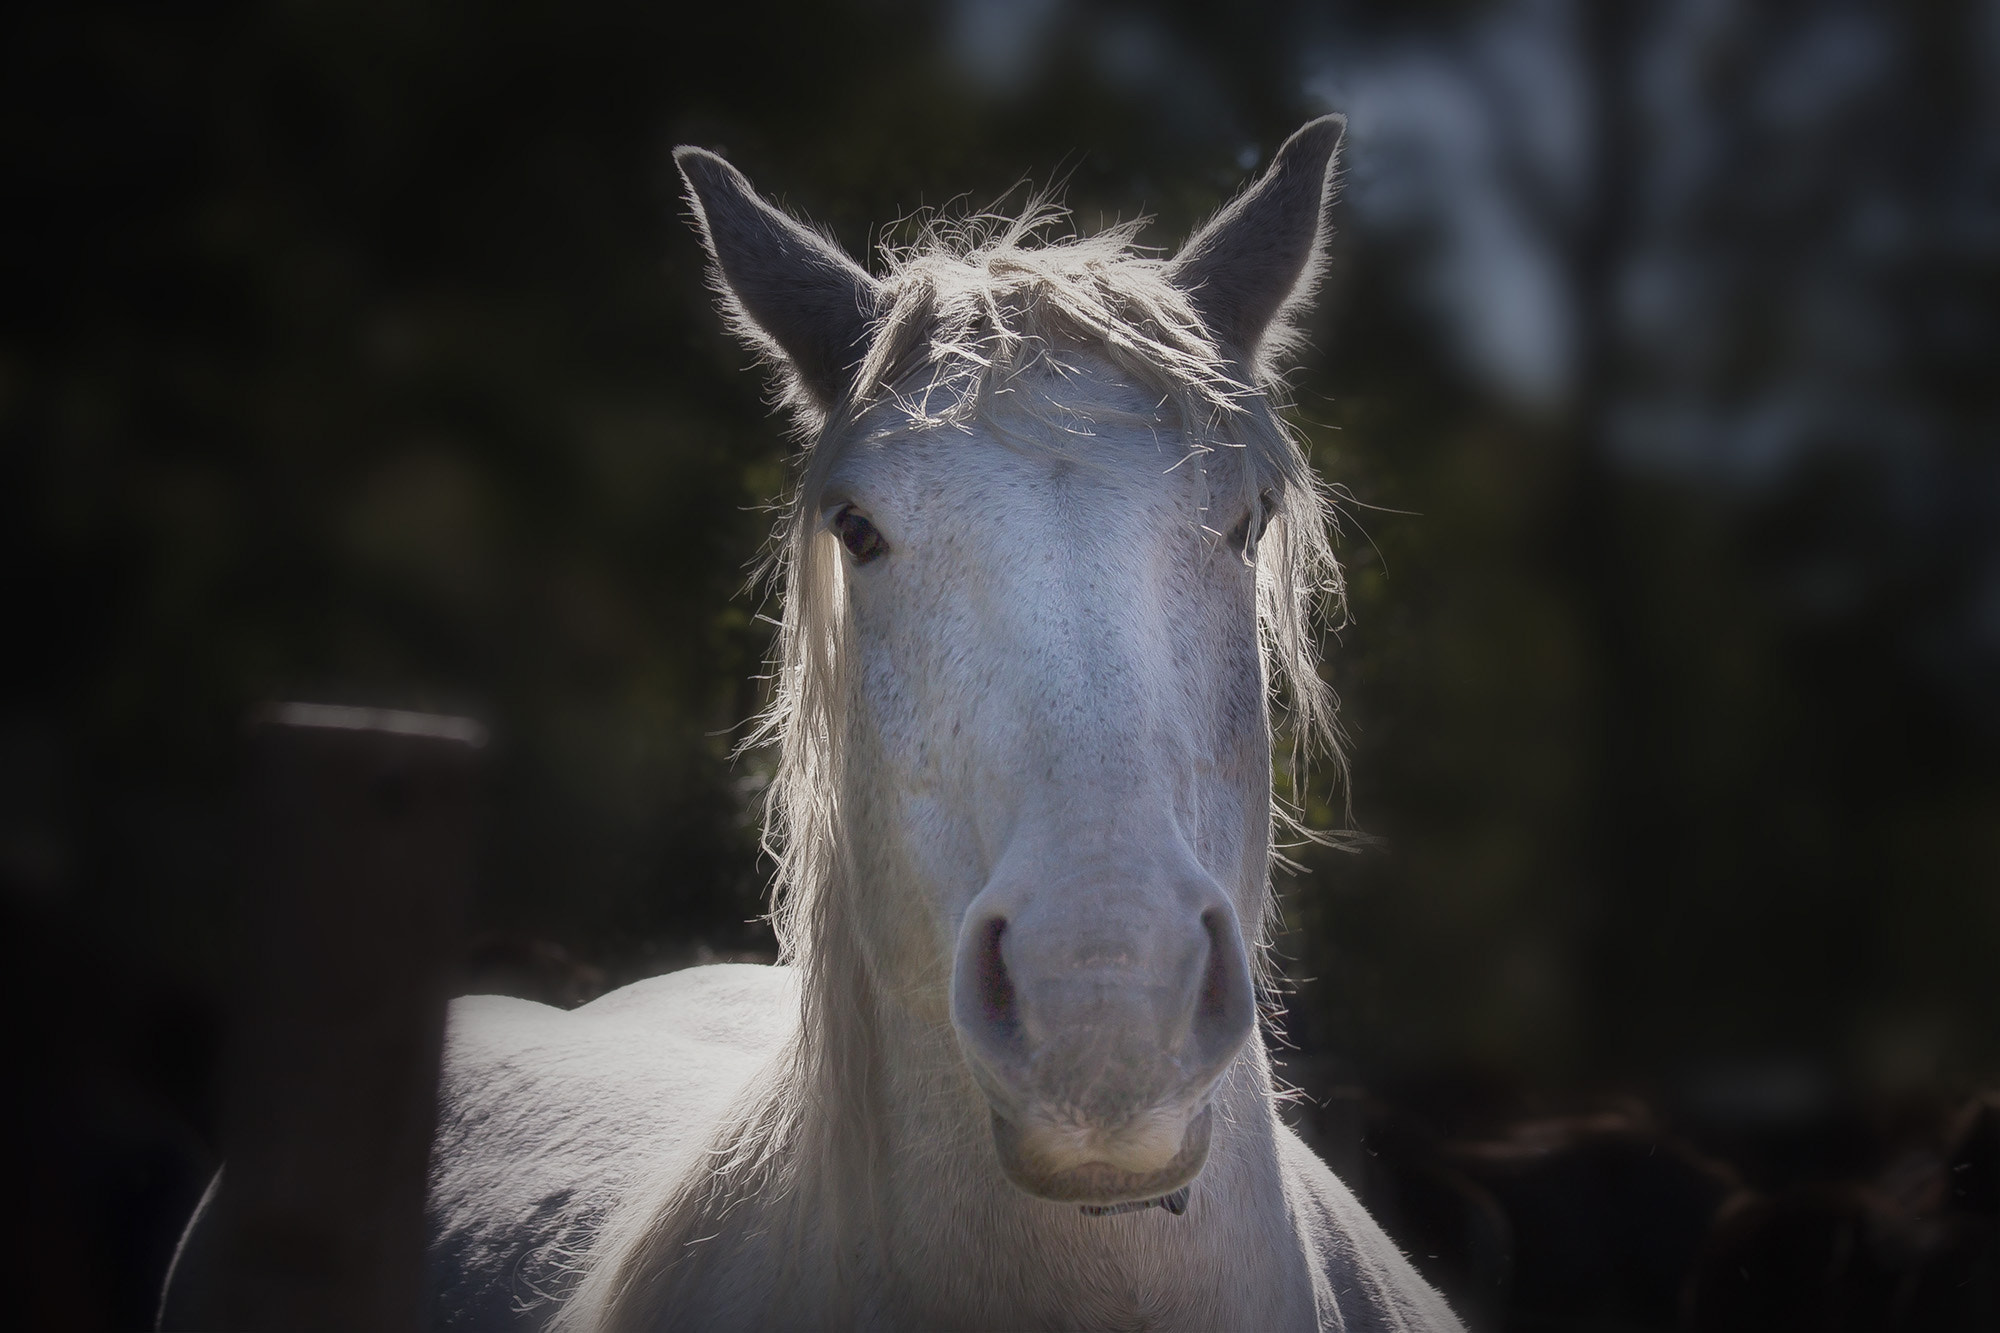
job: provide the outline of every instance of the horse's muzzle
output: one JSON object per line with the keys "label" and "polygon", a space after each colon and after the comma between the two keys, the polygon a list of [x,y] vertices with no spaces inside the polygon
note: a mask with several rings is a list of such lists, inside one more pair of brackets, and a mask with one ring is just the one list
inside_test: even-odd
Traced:
{"label": "horse's muzzle", "polygon": [[975,900],[962,928],[952,981],[952,1018],[971,1070],[992,1107],[996,1152],[1014,1184],[1041,1198],[1087,1204],[1112,1204],[1158,1198],[1192,1181],[1206,1160],[1211,1127],[1210,1094],[1254,1028],[1254,998],[1243,940],[1233,908],[1213,880],[1189,875],[1178,882],[1043,886],[1031,894],[993,885]]}

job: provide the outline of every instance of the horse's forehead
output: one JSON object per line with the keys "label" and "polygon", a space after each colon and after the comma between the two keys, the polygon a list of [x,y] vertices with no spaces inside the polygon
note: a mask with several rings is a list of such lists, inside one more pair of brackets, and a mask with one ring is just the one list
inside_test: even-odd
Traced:
{"label": "horse's forehead", "polygon": [[1156,545],[1143,534],[1196,521],[1203,506],[1198,465],[1174,467],[1180,457],[1169,440],[1125,436],[1065,442],[1057,446],[998,440],[977,431],[931,433],[886,444],[852,492],[886,502],[889,520],[922,533],[932,559],[955,552],[964,559],[987,560],[1018,545],[1057,542],[1069,547]]}

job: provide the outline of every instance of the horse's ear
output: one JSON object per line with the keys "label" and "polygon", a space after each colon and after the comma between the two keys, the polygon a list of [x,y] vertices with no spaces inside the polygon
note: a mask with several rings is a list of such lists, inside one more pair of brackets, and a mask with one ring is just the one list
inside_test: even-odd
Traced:
{"label": "horse's ear", "polygon": [[673,155],[687,185],[687,195],[712,261],[712,279],[733,330],[786,371],[796,406],[826,411],[845,393],[866,350],[869,323],[876,310],[880,286],[839,247],[764,201],[742,174],[718,155],[695,147],[679,147]]}
{"label": "horse's ear", "polygon": [[1316,119],[1300,129],[1281,147],[1265,175],[1225,207],[1189,240],[1169,267],[1170,278],[1187,295],[1213,336],[1223,345],[1252,358],[1274,326],[1282,327],[1289,308],[1309,295],[1318,271],[1326,228],[1323,215],[1331,198],[1336,154],[1344,134],[1345,117],[1335,114]]}

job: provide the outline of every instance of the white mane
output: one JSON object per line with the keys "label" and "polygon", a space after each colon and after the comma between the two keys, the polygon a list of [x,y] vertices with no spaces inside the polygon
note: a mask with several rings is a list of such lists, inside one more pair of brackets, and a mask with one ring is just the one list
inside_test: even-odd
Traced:
{"label": "white mane", "polygon": [[[774,666],[774,694],[749,743],[775,745],[779,762],[768,795],[764,844],[777,866],[771,913],[783,961],[799,969],[803,1021],[775,1079],[755,1087],[716,1141],[717,1170],[693,1173],[664,1197],[640,1198],[606,1226],[566,1320],[636,1327],[671,1304],[673,1290],[702,1256],[701,1240],[737,1198],[791,1196],[794,1222],[870,1235],[869,1141],[859,1122],[816,1113],[865,1101],[874,1037],[864,1019],[865,977],[848,918],[843,753],[851,692],[844,564],[820,522],[822,486],[850,440],[884,422],[959,428],[1030,447],[1017,428],[1023,415],[1068,437],[1088,436],[1107,414],[1091,404],[1079,356],[1101,358],[1131,383],[1160,395],[1157,415],[1135,424],[1184,437],[1189,465],[1236,488],[1211,500],[1220,527],[1271,493],[1272,521],[1255,549],[1262,653],[1296,764],[1316,749],[1341,762],[1333,697],[1318,674],[1317,611],[1340,604],[1342,580],[1328,540],[1335,513],[1278,413],[1283,386],[1267,366],[1295,333],[1284,321],[1265,339],[1266,356],[1247,361],[1217,345],[1161,262],[1134,246],[1135,223],[1088,237],[1044,239],[1065,215],[1033,204],[1021,216],[924,227],[917,243],[882,251],[888,272],[868,349],[848,396],[823,414],[804,412],[811,439],[767,572],[781,585],[783,608]],[[780,1254],[801,1248],[773,1237]]]}

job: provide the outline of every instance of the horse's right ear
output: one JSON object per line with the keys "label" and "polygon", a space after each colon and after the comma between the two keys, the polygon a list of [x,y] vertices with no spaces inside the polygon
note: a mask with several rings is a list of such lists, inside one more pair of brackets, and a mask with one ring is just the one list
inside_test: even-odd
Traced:
{"label": "horse's right ear", "polygon": [[673,155],[687,185],[687,196],[712,261],[712,280],[733,331],[774,361],[787,378],[787,400],[811,413],[828,410],[845,393],[866,350],[869,324],[876,311],[881,286],[840,248],[763,200],[743,175],[718,155],[695,147],[679,147]]}
{"label": "horse's right ear", "polygon": [[1310,293],[1324,259],[1325,214],[1333,194],[1334,164],[1345,129],[1345,117],[1335,114],[1310,121],[1280,147],[1269,170],[1190,239],[1169,267],[1169,278],[1184,291],[1216,339],[1233,350],[1254,356],[1274,331],[1281,336],[1272,339],[1282,350],[1291,319]]}

